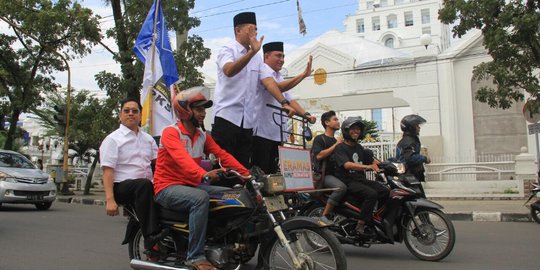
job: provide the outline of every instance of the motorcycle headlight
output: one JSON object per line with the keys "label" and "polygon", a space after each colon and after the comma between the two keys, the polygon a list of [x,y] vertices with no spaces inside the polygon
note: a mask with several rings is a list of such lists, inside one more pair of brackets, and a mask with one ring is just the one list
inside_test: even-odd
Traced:
{"label": "motorcycle headlight", "polygon": [[263,192],[264,192],[268,194],[276,194],[284,191],[286,187],[284,177],[281,175],[273,174],[275,175],[268,175],[264,176],[264,183]]}
{"label": "motorcycle headlight", "polygon": [[398,173],[400,174],[404,174],[405,172],[405,164],[403,163],[393,163],[393,164],[396,168]]}
{"label": "motorcycle headlight", "polygon": [[7,174],[3,172],[0,172],[0,181],[10,182],[11,183],[15,183],[17,182],[15,178],[10,175]]}

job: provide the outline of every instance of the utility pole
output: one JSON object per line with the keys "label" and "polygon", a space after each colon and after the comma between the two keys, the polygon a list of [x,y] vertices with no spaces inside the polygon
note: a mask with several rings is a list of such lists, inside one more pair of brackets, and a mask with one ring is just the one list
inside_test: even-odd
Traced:
{"label": "utility pole", "polygon": [[62,58],[62,59],[66,65],[68,73],[68,78],[66,104],[65,127],[64,134],[63,157],[63,184],[60,193],[65,195],[69,195],[74,194],[69,190],[68,175],[69,168],[68,163],[69,135],[70,111],[71,89],[71,76],[70,67],[67,61],[64,56],[57,52],[56,53],[57,55]]}

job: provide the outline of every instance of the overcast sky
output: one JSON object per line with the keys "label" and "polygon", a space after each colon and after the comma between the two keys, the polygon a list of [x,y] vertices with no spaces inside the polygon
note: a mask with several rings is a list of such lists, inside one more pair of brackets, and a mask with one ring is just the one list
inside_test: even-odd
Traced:
{"label": "overcast sky", "polygon": [[[307,35],[303,36],[299,33],[296,6],[296,0],[196,0],[196,6],[191,12],[192,16],[200,18],[201,24],[198,28],[192,29],[189,34],[196,34],[203,38],[206,46],[212,50],[212,58],[205,63],[203,71],[215,79],[215,55],[221,46],[231,41],[234,37],[232,25],[232,20],[235,14],[246,11],[256,12],[258,24],[258,33],[265,36],[264,43],[274,41],[285,41],[285,54],[332,29],[343,31],[344,27],[343,23],[346,15],[356,13],[358,6],[358,0],[342,0],[336,1],[314,0],[300,0],[304,20],[307,27]],[[93,76],[103,70],[120,73],[119,65],[114,62],[111,54],[99,45],[94,48],[92,54],[84,58],[75,60],[70,63],[72,71],[72,85],[78,89],[99,90]],[[91,9],[103,17],[100,21],[103,27],[107,28],[113,25],[111,8],[104,5],[104,0],[81,0],[82,5]],[[67,72],[55,73],[56,81],[64,86],[67,86]],[[116,49],[113,39],[103,42]],[[175,45],[174,33],[170,33],[173,49]]]}

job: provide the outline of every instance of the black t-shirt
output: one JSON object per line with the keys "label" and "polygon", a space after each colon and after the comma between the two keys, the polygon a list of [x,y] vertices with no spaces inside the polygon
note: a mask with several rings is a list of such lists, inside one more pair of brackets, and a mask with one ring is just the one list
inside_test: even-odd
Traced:
{"label": "black t-shirt", "polygon": [[[311,152],[313,157],[314,169],[317,172],[321,172],[322,168],[322,160],[320,161],[316,160],[315,156],[319,154],[322,151],[329,148],[338,141],[333,137],[326,136],[325,134],[320,134],[322,135],[317,135],[314,139],[312,146]],[[335,160],[332,153],[327,159],[328,159],[325,170],[325,175],[334,175],[336,167]]]}
{"label": "black t-shirt", "polygon": [[334,152],[334,156],[336,161],[336,176],[344,182],[347,183],[347,182],[362,179],[366,179],[365,171],[346,170],[343,165],[348,162],[352,162],[360,164],[367,165],[372,164],[374,161],[372,154],[367,153],[368,150],[364,149],[360,144],[348,145],[346,143],[342,143],[337,145]]}

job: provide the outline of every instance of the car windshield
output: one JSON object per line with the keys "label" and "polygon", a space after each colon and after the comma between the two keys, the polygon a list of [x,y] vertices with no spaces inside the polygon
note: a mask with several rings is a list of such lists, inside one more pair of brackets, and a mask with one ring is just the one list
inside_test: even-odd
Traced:
{"label": "car windshield", "polygon": [[7,153],[0,153],[0,167],[12,167],[16,168],[35,169],[35,165],[26,158],[23,156],[19,154]]}

